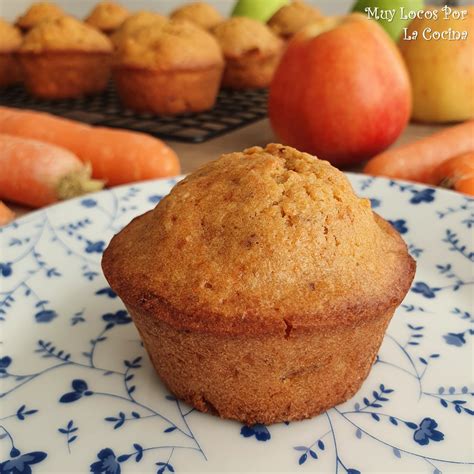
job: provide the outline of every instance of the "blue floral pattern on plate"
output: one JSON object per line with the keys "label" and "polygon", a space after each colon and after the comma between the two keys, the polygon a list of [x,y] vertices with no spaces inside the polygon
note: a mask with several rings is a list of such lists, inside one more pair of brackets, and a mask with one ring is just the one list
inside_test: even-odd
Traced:
{"label": "blue floral pattern on plate", "polygon": [[170,395],[154,373],[131,319],[115,293],[107,286],[100,269],[101,254],[110,238],[135,216],[155,206],[177,181],[163,180],[116,188],[41,210],[0,229],[0,473],[81,472],[105,473],[150,472],[159,474],[196,471],[233,472],[381,472],[471,472],[473,460],[472,443],[473,409],[472,342],[474,317],[472,313],[474,200],[453,193],[402,182],[348,175],[356,191],[371,200],[372,206],[402,234],[419,265],[413,286],[390,325],[372,371],[360,391],[352,399],[311,420],[266,426],[260,425],[249,427],[200,413]]}

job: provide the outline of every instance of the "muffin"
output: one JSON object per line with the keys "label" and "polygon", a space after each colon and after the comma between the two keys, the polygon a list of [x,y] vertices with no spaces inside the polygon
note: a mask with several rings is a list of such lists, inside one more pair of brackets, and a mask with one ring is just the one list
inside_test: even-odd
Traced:
{"label": "muffin", "polygon": [[106,88],[110,75],[112,44],[107,37],[94,28],[70,17],[62,17],[55,20],[42,22],[27,34],[19,50],[19,56],[24,78],[25,86],[32,95],[47,99],[54,99],[71,98],[100,92]]}
{"label": "muffin", "polygon": [[159,14],[146,11],[139,11],[129,16],[117,31],[111,35],[111,39],[115,47],[118,47],[122,40],[128,37],[132,37],[143,29],[152,26],[157,27],[167,22],[167,18]]}
{"label": "muffin", "polygon": [[105,34],[110,34],[117,30],[130,15],[129,11],[125,7],[113,2],[108,2],[104,1],[96,5],[85,20],[85,22],[101,31]]}
{"label": "muffin", "polygon": [[16,20],[16,26],[25,32],[31,29],[43,21],[56,19],[66,15],[66,14],[61,8],[54,4],[46,2],[33,3],[28,10]]}
{"label": "muffin", "polygon": [[219,12],[212,6],[204,2],[193,2],[195,3],[190,3],[178,8],[171,13],[170,17],[175,20],[188,20],[204,29],[209,30],[211,29],[221,22],[223,18]]}
{"label": "muffin", "polygon": [[393,313],[408,291],[415,272],[415,264],[399,234],[384,220],[372,211],[369,200],[357,198],[345,176],[327,162],[285,146],[273,144],[226,155],[204,166],[181,182],[154,209],[135,219],[112,239],[103,256],[102,265],[106,278],[125,304],[139,331],[152,362],[161,378],[173,393],[198,409],[249,424],[278,422],[312,417],[353,396],[369,373]]}
{"label": "muffin", "polygon": [[21,44],[22,40],[20,30],[1,19],[0,20],[0,88],[9,86],[21,81],[21,76],[19,64],[16,58],[16,53]]}
{"label": "muffin", "polygon": [[307,25],[321,18],[322,16],[319,10],[299,0],[296,0],[291,3],[280,8],[269,20],[267,24],[275,34],[286,40],[290,39],[297,32]]}
{"label": "muffin", "polygon": [[222,49],[226,64],[222,83],[223,87],[234,89],[263,88],[268,87],[281,57],[283,49],[283,43],[267,26],[256,20],[244,17],[234,17],[221,23],[214,28],[213,32]]}
{"label": "muffin", "polygon": [[171,20],[163,24],[148,26],[119,42],[114,65],[114,77],[120,97],[125,106],[140,112],[150,112],[163,115],[172,115],[188,112],[197,112],[212,108],[216,100],[223,69],[222,53],[214,37],[202,29],[189,22]]}

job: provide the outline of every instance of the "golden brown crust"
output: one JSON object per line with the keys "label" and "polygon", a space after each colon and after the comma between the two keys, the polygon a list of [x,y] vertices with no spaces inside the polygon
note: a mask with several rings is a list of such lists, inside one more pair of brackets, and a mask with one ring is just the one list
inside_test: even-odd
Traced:
{"label": "golden brown crust", "polygon": [[108,53],[112,52],[112,44],[109,38],[91,26],[70,17],[63,16],[59,18],[42,22],[28,32],[24,39],[19,51],[22,53],[37,53],[55,51],[99,52]]}
{"label": "golden brown crust", "polygon": [[225,58],[230,59],[239,58],[249,53],[259,53],[266,55],[279,54],[283,46],[281,41],[265,24],[247,17],[235,17],[224,21],[217,25],[212,31],[221,47]]}
{"label": "golden brown crust", "polygon": [[363,321],[355,326],[343,326],[311,332],[288,331],[277,335],[248,334],[240,336],[202,334],[187,330],[178,330],[151,317],[149,313],[129,306],[128,309],[138,328],[153,365],[164,382],[174,394],[202,411],[237,420],[250,425],[257,423],[265,424],[302,419],[312,417],[352,397],[367,376],[381,344],[385,330],[393,314],[393,309],[369,321]]}
{"label": "golden brown crust", "polygon": [[256,147],[241,153],[228,154],[206,165],[183,181],[152,211],[136,219],[114,238],[104,254],[103,267],[106,277],[125,303],[147,313],[153,320],[162,321],[177,329],[216,334],[283,334],[289,327],[296,331],[318,331],[322,328],[353,326],[372,319],[396,307],[407,292],[413,278],[415,265],[398,233],[373,213],[367,200],[357,198],[345,176],[328,163],[283,145],[270,145],[263,149]]}
{"label": "golden brown crust", "polygon": [[73,98],[100,92],[106,88],[110,75],[110,66],[111,58],[109,53],[103,52],[55,51],[40,53],[24,53],[19,56],[24,77],[25,86],[32,95],[46,99],[54,99]]}
{"label": "golden brown crust", "polygon": [[39,2],[31,5],[27,11],[17,19],[16,26],[26,31],[34,27],[43,21],[56,19],[66,15],[66,13],[58,6],[52,3],[46,2]]}
{"label": "golden brown crust", "polygon": [[272,30],[276,34],[287,40],[296,33],[303,27],[321,19],[321,12],[316,8],[301,1],[293,1],[293,2],[280,8],[269,20],[267,24]]}
{"label": "golden brown crust", "polygon": [[22,36],[20,30],[12,25],[8,23],[0,18],[0,53],[8,53],[13,52],[17,50],[21,44],[22,40]]}
{"label": "golden brown crust", "polygon": [[120,98],[126,107],[139,112],[149,112],[161,115],[173,115],[188,112],[198,112],[212,108],[216,100],[223,69],[222,64],[208,68],[185,71],[185,70],[164,72],[130,68],[114,68],[114,77]]}
{"label": "golden brown crust", "polygon": [[204,29],[209,30],[224,20],[223,19],[222,15],[212,6],[204,2],[194,2],[182,6],[173,11],[170,16],[173,20],[187,20]]}
{"label": "golden brown crust", "polygon": [[158,24],[142,28],[134,34],[125,38],[119,42],[116,54],[116,64],[122,67],[138,68],[159,71],[194,70],[223,65],[222,53],[214,37],[202,29],[186,21],[172,20],[162,24]]}
{"label": "golden brown crust", "polygon": [[130,11],[121,5],[114,2],[105,1],[97,4],[93,9],[85,20],[85,22],[105,33],[109,34],[117,30],[130,15]]}
{"label": "golden brown crust", "polygon": [[16,57],[11,53],[4,53],[0,52],[0,88],[7,87],[14,84],[21,82],[21,73],[20,66]]}
{"label": "golden brown crust", "polygon": [[132,37],[141,30],[147,27],[153,26],[157,27],[167,22],[169,20],[164,16],[153,12],[143,11],[138,11],[127,18],[116,32],[111,35],[111,40],[117,48],[123,40],[129,37]]}
{"label": "golden brown crust", "polygon": [[269,54],[263,54],[259,52],[251,52],[241,57],[233,59],[227,59],[224,73],[222,81],[222,87],[237,90],[243,89],[262,88],[269,87],[281,57],[281,53]]}

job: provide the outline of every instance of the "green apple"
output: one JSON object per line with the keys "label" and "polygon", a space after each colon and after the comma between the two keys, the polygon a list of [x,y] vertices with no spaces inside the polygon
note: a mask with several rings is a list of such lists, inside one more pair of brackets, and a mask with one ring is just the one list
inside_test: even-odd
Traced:
{"label": "green apple", "polygon": [[360,12],[379,22],[389,35],[397,42],[403,30],[410,22],[413,17],[410,17],[410,12],[415,12],[424,8],[424,0],[357,0],[352,11],[356,12]]}
{"label": "green apple", "polygon": [[272,15],[283,6],[288,4],[290,0],[238,0],[232,12],[232,16],[246,16],[266,23]]}

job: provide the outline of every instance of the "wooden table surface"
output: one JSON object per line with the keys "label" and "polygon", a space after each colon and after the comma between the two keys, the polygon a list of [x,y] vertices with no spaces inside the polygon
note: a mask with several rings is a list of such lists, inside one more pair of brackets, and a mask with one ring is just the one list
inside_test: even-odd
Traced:
{"label": "wooden table surface", "polygon": [[[190,173],[206,162],[216,159],[222,154],[230,152],[239,151],[252,146],[264,146],[268,143],[278,141],[271,129],[268,119],[265,119],[215,139],[199,144],[188,144],[176,142],[169,142],[169,145],[176,151],[179,156],[181,161],[183,174]],[[395,143],[394,146],[412,141],[430,134],[441,128],[441,126],[410,124]],[[14,205],[9,205],[19,217],[28,213],[32,209]],[[350,171],[357,171],[362,168],[356,167]]]}

